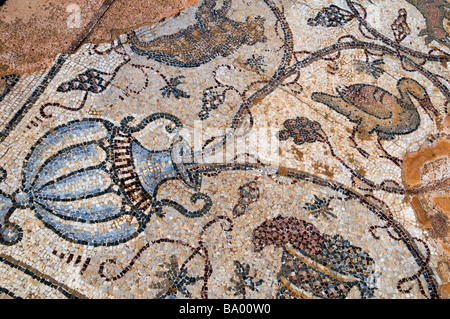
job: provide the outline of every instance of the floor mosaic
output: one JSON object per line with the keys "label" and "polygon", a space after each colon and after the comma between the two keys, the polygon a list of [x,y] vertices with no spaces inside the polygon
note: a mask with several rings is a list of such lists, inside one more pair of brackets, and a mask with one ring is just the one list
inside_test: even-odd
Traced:
{"label": "floor mosaic", "polygon": [[450,4],[444,0],[201,0],[178,15],[150,26],[139,26],[108,43],[84,44],[74,54],[60,53],[51,66],[31,74],[11,74],[0,78],[0,297],[5,298],[309,298],[407,298],[448,298],[450,290],[449,193],[449,116]]}

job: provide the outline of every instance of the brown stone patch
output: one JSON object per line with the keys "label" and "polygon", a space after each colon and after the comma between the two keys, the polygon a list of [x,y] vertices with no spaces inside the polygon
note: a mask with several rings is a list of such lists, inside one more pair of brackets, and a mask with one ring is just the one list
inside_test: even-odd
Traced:
{"label": "brown stone patch", "polygon": [[410,153],[405,155],[403,159],[403,180],[406,187],[411,187],[415,186],[421,182],[422,169],[426,163],[437,160],[441,157],[450,155],[450,141],[445,138],[441,138],[429,147],[422,148],[415,152]]}
{"label": "brown stone patch", "polygon": [[292,145],[291,149],[294,153],[294,156],[297,161],[302,162],[304,154],[304,153],[300,151],[297,147],[293,146]]}
{"label": "brown stone patch", "polygon": [[415,213],[416,218],[421,227],[428,230],[432,230],[433,236],[446,241],[448,236],[448,221],[450,206],[450,197],[446,191],[449,187],[449,180],[447,163],[450,152],[450,142],[446,137],[441,137],[432,144],[421,147],[418,151],[409,153],[404,157],[402,171],[403,183],[406,188],[419,190],[418,194],[410,197],[410,203]]}
{"label": "brown stone patch", "polygon": [[442,297],[446,299],[449,299],[450,297],[450,283],[448,283],[439,287],[441,291]]}
{"label": "brown stone patch", "polygon": [[278,175],[283,176],[288,176],[289,171],[288,168],[281,166],[280,166],[278,170]]}
{"label": "brown stone patch", "polygon": [[[195,4],[199,0],[117,0],[113,1],[109,0],[60,0],[56,1],[40,0],[31,1],[9,0],[0,9],[0,75],[31,73],[51,65],[58,54],[79,46],[73,44],[79,40],[89,43],[108,42],[117,35],[139,26],[153,24],[161,20],[175,15],[189,6]],[[81,23],[79,28],[69,28],[67,22],[69,17],[73,12],[67,12],[67,8],[74,4],[78,5],[81,11]],[[92,24],[93,28],[88,34],[81,36],[89,24],[96,16],[105,2],[112,2],[100,20]]]}
{"label": "brown stone patch", "polygon": [[436,195],[438,196],[432,196],[431,201],[432,199],[432,202],[439,206],[442,210],[444,212],[450,216],[450,195],[444,195],[440,196]]}
{"label": "brown stone patch", "polygon": [[449,132],[450,130],[450,116],[446,116],[444,120],[443,121],[443,129],[445,132]]}
{"label": "brown stone patch", "polygon": [[435,231],[435,235],[441,238],[445,238],[447,236],[448,232],[448,225],[447,218],[441,214],[438,213],[433,215],[429,217],[434,233]]}
{"label": "brown stone patch", "polygon": [[356,172],[362,176],[366,176],[367,171],[366,170],[364,167],[357,167],[355,170]]}
{"label": "brown stone patch", "polygon": [[357,136],[360,140],[364,141],[368,141],[372,139],[373,137],[373,135],[368,133],[366,130],[360,130],[357,132]]}
{"label": "brown stone patch", "polygon": [[75,38],[81,31],[83,26],[90,20],[101,4],[101,0],[90,1],[82,0],[75,2],[81,9],[80,17],[81,21],[80,28],[68,28],[67,20],[72,13],[65,11],[74,2],[70,0],[51,1],[43,0],[30,1],[8,0],[0,9],[0,45],[1,49],[0,56],[0,75],[31,73],[39,69],[49,66],[57,55],[67,50]]}
{"label": "brown stone patch", "polygon": [[427,213],[423,207],[418,197],[414,196],[413,198],[412,196],[411,202],[410,202],[413,209],[418,222],[420,223],[423,228],[429,229],[432,227],[427,215]]}
{"label": "brown stone patch", "polygon": [[94,43],[104,42],[113,39],[119,35],[141,26],[153,24],[163,19],[174,16],[190,6],[195,4],[200,0],[138,0],[134,1],[126,0],[116,0],[97,25],[94,32],[88,37],[87,42]]}
{"label": "brown stone patch", "polygon": [[332,178],[334,175],[333,171],[330,168],[327,164],[323,163],[315,163],[312,165],[315,171],[320,173],[330,178]]}

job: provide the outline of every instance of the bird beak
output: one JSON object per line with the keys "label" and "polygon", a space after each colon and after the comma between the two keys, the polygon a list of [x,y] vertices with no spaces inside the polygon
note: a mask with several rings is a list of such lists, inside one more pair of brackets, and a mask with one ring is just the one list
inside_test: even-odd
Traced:
{"label": "bird beak", "polygon": [[[427,94],[424,98],[419,100],[419,103],[421,106],[423,108],[433,121],[435,120],[439,113],[438,111],[433,105],[428,95]],[[434,115],[434,119],[433,117]]]}

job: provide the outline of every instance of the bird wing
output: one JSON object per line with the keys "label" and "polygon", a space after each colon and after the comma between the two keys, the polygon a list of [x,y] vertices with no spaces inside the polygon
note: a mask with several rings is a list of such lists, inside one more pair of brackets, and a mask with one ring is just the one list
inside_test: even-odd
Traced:
{"label": "bird wing", "polygon": [[392,111],[398,104],[397,98],[387,91],[379,87],[365,84],[357,84],[349,86],[344,86],[337,89],[338,92],[342,99],[364,112],[372,116],[382,119],[388,119],[392,117]]}

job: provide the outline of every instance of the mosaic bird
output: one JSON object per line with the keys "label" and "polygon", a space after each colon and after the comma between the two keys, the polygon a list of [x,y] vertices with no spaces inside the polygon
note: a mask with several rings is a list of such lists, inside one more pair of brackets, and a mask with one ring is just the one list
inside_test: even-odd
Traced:
{"label": "mosaic bird", "polygon": [[340,235],[331,236],[320,232],[313,224],[293,217],[279,216],[271,220],[267,220],[255,229],[253,233],[253,243],[256,251],[260,252],[268,245],[275,245],[283,248],[281,268],[278,274],[279,287],[278,298],[288,298],[317,299],[321,298],[332,299],[344,299],[353,291],[358,289],[362,298],[371,298],[375,289],[372,284],[374,275],[374,260],[359,247],[354,246]]}
{"label": "mosaic bird", "polygon": [[[403,135],[416,131],[420,124],[420,116],[416,106],[412,101],[411,97],[417,100],[420,106],[425,110],[432,120],[438,115],[438,111],[433,105],[424,87],[414,80],[409,78],[401,78],[397,84],[397,88],[400,96],[398,97],[383,89],[377,86],[365,84],[356,84],[348,86],[341,86],[336,88],[338,96],[328,94],[320,92],[314,92],[311,97],[314,101],[322,103],[328,106],[339,113],[345,116],[351,121],[357,124],[354,128],[350,138],[358,150],[363,156],[368,157],[367,152],[359,148],[354,138],[357,132],[377,133],[379,145],[385,154],[389,155],[382,147],[380,140],[392,140],[397,135]],[[399,160],[391,157],[394,161]]]}

